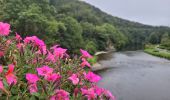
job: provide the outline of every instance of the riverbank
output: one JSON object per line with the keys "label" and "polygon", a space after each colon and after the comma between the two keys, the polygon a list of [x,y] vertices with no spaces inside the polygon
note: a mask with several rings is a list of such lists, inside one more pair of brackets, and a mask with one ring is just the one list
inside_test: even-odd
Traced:
{"label": "riverbank", "polygon": [[147,45],[145,49],[144,48],[144,52],[145,52],[152,55],[163,58],[170,60],[170,51],[168,50],[159,48],[159,45]]}
{"label": "riverbank", "polygon": [[[92,63],[92,70],[94,71],[98,71],[108,69],[108,67],[101,66],[103,65],[99,62],[103,60],[110,59],[112,57],[111,54],[115,51],[113,50],[109,50],[111,51],[103,51],[95,53],[95,54],[94,58],[89,61]],[[108,55],[110,55],[111,56],[109,59]],[[103,57],[106,56],[107,56],[107,58]],[[105,59],[103,59],[103,58],[104,58]],[[92,60],[93,60],[93,61],[92,62]]]}
{"label": "riverbank", "polygon": [[96,52],[93,57],[93,58],[88,60],[92,65],[92,70],[95,71],[101,70],[104,69],[100,63],[99,62],[99,56],[105,54],[109,53],[110,52],[112,51],[99,51],[101,52]]}

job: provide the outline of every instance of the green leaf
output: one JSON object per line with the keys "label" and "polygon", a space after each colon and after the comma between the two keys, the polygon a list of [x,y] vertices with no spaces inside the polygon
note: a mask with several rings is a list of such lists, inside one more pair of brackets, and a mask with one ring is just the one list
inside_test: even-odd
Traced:
{"label": "green leaf", "polygon": [[40,97],[40,94],[38,93],[32,93],[33,96]]}

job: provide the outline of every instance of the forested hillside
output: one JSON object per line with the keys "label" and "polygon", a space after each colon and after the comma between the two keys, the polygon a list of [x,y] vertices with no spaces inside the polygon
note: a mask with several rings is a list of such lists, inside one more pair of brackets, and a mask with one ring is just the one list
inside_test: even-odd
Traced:
{"label": "forested hillside", "polygon": [[0,21],[9,22],[12,26],[12,30],[20,33],[23,37],[27,35],[38,35],[41,39],[45,40],[47,44],[51,45],[52,44],[59,44],[63,47],[67,48],[73,53],[77,52],[81,48],[85,49],[93,53],[97,51],[104,50],[111,44],[118,50],[125,49],[141,49],[146,42],[151,42],[156,39],[156,43],[161,43],[161,38],[163,34],[170,34],[170,27],[155,27],[125,20],[117,17],[114,17],[108,14],[93,6],[82,1],[74,0],[1,0],[0,3],[0,17]]}

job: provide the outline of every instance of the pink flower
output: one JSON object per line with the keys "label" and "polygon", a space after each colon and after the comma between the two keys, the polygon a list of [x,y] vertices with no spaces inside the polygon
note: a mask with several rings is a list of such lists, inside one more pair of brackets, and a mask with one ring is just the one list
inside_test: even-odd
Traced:
{"label": "pink flower", "polygon": [[4,87],[3,82],[0,80],[0,89],[2,89],[3,91]]}
{"label": "pink flower", "polygon": [[50,97],[50,100],[58,100],[56,96],[54,95]]}
{"label": "pink flower", "polygon": [[58,47],[60,48],[55,48],[53,53],[57,59],[59,58],[63,58],[66,53],[67,49],[65,49]]}
{"label": "pink flower", "polygon": [[13,72],[14,70],[14,66],[15,65],[11,64],[9,66],[8,64],[8,69],[7,74],[9,74]]}
{"label": "pink flower", "polygon": [[28,82],[28,86],[29,84],[28,88],[31,94],[37,92],[38,90],[37,85],[36,84],[39,79],[39,77],[35,74],[27,73],[26,75],[26,79]]}
{"label": "pink flower", "polygon": [[44,41],[40,40],[38,37],[34,36],[33,37],[33,42],[34,42],[36,46],[45,46],[45,45]]}
{"label": "pink flower", "polygon": [[46,54],[46,50],[47,52],[46,47],[46,46],[44,42],[45,41],[40,40],[38,37],[34,36],[30,37],[26,37],[24,40],[24,43],[27,44],[33,43],[31,44],[35,47],[39,47],[38,48],[42,54]]}
{"label": "pink flower", "polygon": [[41,46],[46,44],[36,36],[32,36],[30,37],[26,37],[24,40],[25,45],[26,44],[33,43],[34,46]]}
{"label": "pink flower", "polygon": [[95,92],[99,97],[105,90],[102,88],[100,88],[96,86],[93,88],[95,88]]}
{"label": "pink flower", "polygon": [[88,74],[84,73],[85,78],[91,82],[97,83],[101,78],[101,77],[97,75],[92,72],[89,71]]}
{"label": "pink flower", "polygon": [[41,45],[40,50],[43,55],[47,54],[47,49],[46,45],[43,46],[42,47]]}
{"label": "pink flower", "polygon": [[22,39],[22,38],[17,32],[15,38],[17,41],[21,41]]}
{"label": "pink flower", "polygon": [[46,58],[47,61],[50,61],[54,63],[56,62],[55,57],[49,50],[48,53],[48,54]]}
{"label": "pink flower", "polygon": [[45,77],[46,80],[48,81],[52,81],[53,82],[61,78],[62,77],[58,74],[54,73],[48,73]]}
{"label": "pink flower", "polygon": [[19,49],[17,50],[21,50],[22,44],[23,43],[19,43],[15,46]]}
{"label": "pink flower", "polygon": [[94,88],[87,89],[81,88],[82,95],[86,96],[88,99],[89,100],[93,100],[97,97],[96,96]]}
{"label": "pink flower", "polygon": [[11,85],[12,84],[16,84],[17,82],[17,78],[14,74],[10,73],[11,74],[6,75],[6,79],[8,84]]}
{"label": "pink flower", "polygon": [[79,88],[75,88],[74,90],[74,94],[73,94],[76,98],[79,92]]}
{"label": "pink flower", "polygon": [[47,50],[46,46],[39,46],[39,50],[35,53],[40,54],[46,55],[47,54]]}
{"label": "pink flower", "polygon": [[6,43],[7,47],[8,46],[13,42],[11,40],[7,40]]}
{"label": "pink flower", "polygon": [[80,49],[81,54],[82,52],[82,57],[87,58],[92,58],[92,57],[87,51]]}
{"label": "pink flower", "polygon": [[36,84],[34,82],[32,85],[31,83],[28,87],[29,90],[31,94],[34,93],[38,92],[38,89]]}
{"label": "pink flower", "polygon": [[58,47],[59,47],[59,45],[55,45],[50,48],[50,49],[54,50],[55,49]]}
{"label": "pink flower", "polygon": [[22,51],[24,47],[24,44],[22,43],[18,43],[16,46],[18,50]]}
{"label": "pink flower", "polygon": [[55,91],[55,95],[51,96],[50,100],[69,100],[69,93],[67,91],[60,89],[59,91],[59,89]]}
{"label": "pink flower", "polygon": [[0,57],[3,57],[4,56],[4,52],[2,51],[0,51]]}
{"label": "pink flower", "polygon": [[27,37],[23,40],[25,44],[28,44],[32,42],[33,41],[33,37]]}
{"label": "pink flower", "polygon": [[0,73],[4,72],[3,71],[3,68],[0,64]]}
{"label": "pink flower", "polygon": [[28,82],[28,83],[32,84],[36,84],[36,83],[39,79],[39,77],[35,74],[28,73],[26,74],[26,78]]}
{"label": "pink flower", "polygon": [[79,81],[79,79],[76,74],[72,74],[71,77],[67,78],[70,80],[71,80],[74,85],[77,85]]}
{"label": "pink flower", "polygon": [[110,91],[106,90],[105,89],[104,94],[108,99],[109,97],[109,100],[117,100],[115,98]]}
{"label": "pink flower", "polygon": [[43,76],[47,75],[48,73],[52,73],[53,72],[53,68],[51,68],[47,66],[42,66],[44,67],[37,68],[38,75]]}
{"label": "pink flower", "polygon": [[5,36],[9,35],[10,29],[10,24],[6,23],[0,22],[0,36]]}
{"label": "pink flower", "polygon": [[5,76],[8,84],[11,85],[12,84],[16,84],[17,82],[17,78],[13,73],[14,69],[14,65],[13,64],[9,64],[11,65],[8,65],[8,70]]}
{"label": "pink flower", "polygon": [[90,64],[86,59],[82,58],[82,62],[83,61],[80,66],[83,67],[87,66],[90,67],[92,66]]}

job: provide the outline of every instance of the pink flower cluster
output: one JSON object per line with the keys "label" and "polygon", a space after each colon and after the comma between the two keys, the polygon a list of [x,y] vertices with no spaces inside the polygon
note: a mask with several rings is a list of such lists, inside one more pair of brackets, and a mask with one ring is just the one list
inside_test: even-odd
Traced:
{"label": "pink flower cluster", "polygon": [[111,92],[102,88],[100,88],[96,86],[93,87],[88,89],[84,88],[81,88],[82,95],[86,96],[88,100],[94,100],[98,97],[97,96],[101,99],[103,95],[104,96],[109,100],[115,100],[115,98],[111,93]]}
{"label": "pink flower cluster", "polygon": [[[30,44],[34,47],[37,47],[39,49],[38,53],[45,54],[47,53],[46,49],[46,45],[45,45],[44,41],[40,40],[38,37],[34,36],[30,37],[27,37],[23,40],[25,44]],[[17,36],[16,35],[16,37],[17,37]]]}
{"label": "pink flower cluster", "polygon": [[81,54],[82,52],[82,57],[87,58],[92,58],[92,57],[87,51],[80,49]]}
{"label": "pink flower cluster", "polygon": [[52,81],[53,82],[60,79],[62,77],[57,73],[53,73],[53,71],[54,69],[47,66],[44,66],[40,68],[37,68],[38,75],[43,76],[45,80],[50,81],[48,82]]}
{"label": "pink flower cluster", "polygon": [[37,75],[35,74],[28,73],[26,74],[26,78],[28,82],[29,87],[28,85],[28,87],[31,94],[37,92],[38,92],[37,83],[37,82],[39,79]]}
{"label": "pink flower cluster", "polygon": [[[6,73],[3,73],[3,66],[0,66],[0,74],[5,74],[5,78],[7,83],[8,83],[9,86],[16,85],[17,83],[17,77],[15,76],[14,69],[14,65],[13,64],[9,64],[8,67],[8,69]],[[0,80],[0,89],[4,91],[5,90],[3,80]]]}
{"label": "pink flower cluster", "polygon": [[58,90],[55,90],[55,94],[52,96],[51,96],[50,100],[69,100],[69,93],[64,90],[60,89],[56,89]]}
{"label": "pink flower cluster", "polygon": [[84,73],[85,79],[89,80],[91,82],[97,83],[100,79],[101,81],[101,77],[97,75],[90,71],[89,71],[87,75],[84,71]]}
{"label": "pink flower cluster", "polygon": [[90,58],[92,58],[92,56],[86,51],[82,49],[80,49],[80,51],[82,54],[81,58],[82,62],[80,66],[83,67],[88,66],[86,67],[91,67],[90,63],[85,59]]}
{"label": "pink flower cluster", "polygon": [[79,79],[77,75],[75,74],[73,74],[67,79],[71,80],[74,85],[77,85],[79,81]]}
{"label": "pink flower cluster", "polygon": [[8,36],[10,31],[10,24],[6,23],[0,22],[0,36]]}
{"label": "pink flower cluster", "polygon": [[[87,61],[93,57],[85,50],[80,49],[81,54],[80,59],[73,59],[75,58],[70,59],[69,55],[67,53],[67,49],[62,48],[56,45],[48,49],[46,45],[42,40],[35,36],[31,36],[24,39],[16,32],[14,39],[6,40],[6,43],[10,46],[15,47],[10,49],[10,54],[6,54],[10,63],[7,68],[8,68],[6,72],[4,69],[6,67],[0,66],[0,73],[2,78],[0,78],[0,90],[1,90],[8,94],[8,95],[12,93],[11,90],[14,85],[15,89],[20,89],[23,85],[28,91],[28,92],[24,90],[24,93],[22,94],[23,89],[17,91],[22,91],[16,96],[22,96],[22,98],[29,96],[35,96],[35,93],[39,94],[45,97],[42,99],[59,100],[69,100],[71,97],[73,100],[77,100],[85,98],[88,100],[106,100],[115,100],[114,96],[107,90],[97,87],[96,83],[100,81],[101,77],[91,71],[91,64]],[[0,22],[0,34],[2,37],[8,35],[10,31],[10,24]],[[4,81],[6,81],[10,89],[6,89],[4,85]],[[0,57],[5,54],[0,52]]]}
{"label": "pink flower cluster", "polygon": [[[6,23],[0,22],[0,36],[8,36],[10,31],[10,24]],[[4,52],[2,51],[0,51],[0,57],[4,56]]]}

